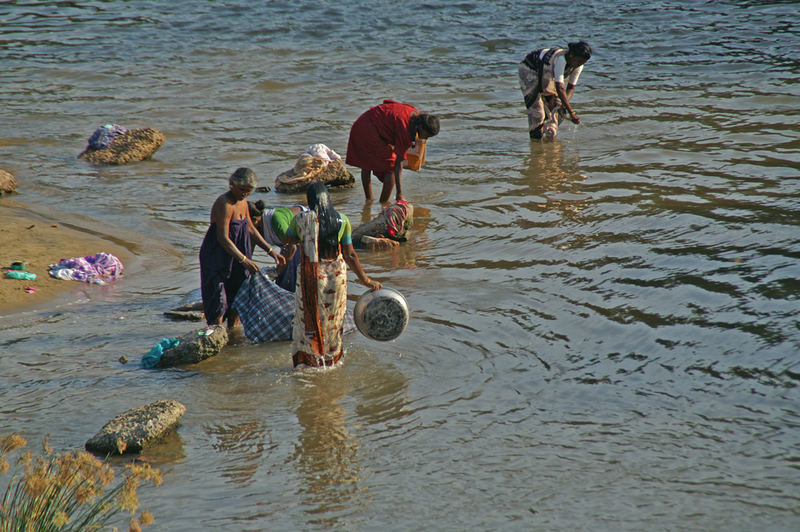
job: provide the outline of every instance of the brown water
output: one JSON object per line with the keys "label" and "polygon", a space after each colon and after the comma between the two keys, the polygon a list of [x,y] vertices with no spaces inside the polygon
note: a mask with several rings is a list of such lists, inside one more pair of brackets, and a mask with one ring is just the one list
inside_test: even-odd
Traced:
{"label": "brown water", "polygon": [[[58,450],[81,447],[111,416],[163,397],[182,401],[188,409],[176,434],[143,454],[164,469],[164,485],[141,493],[160,530],[424,529],[605,530],[669,529],[794,530],[800,527],[800,419],[798,384],[800,377],[800,201],[800,94],[796,2],[576,2],[553,8],[522,2],[397,4],[382,2],[208,3],[98,2],[1,4],[0,162],[20,180],[19,199],[77,226],[89,220],[137,254],[123,281],[107,287],[79,287],[55,307],[0,318],[0,433],[20,431],[34,442],[46,433]],[[429,142],[426,167],[404,177],[404,189],[418,216],[412,239],[398,251],[360,255],[368,273],[407,296],[413,316],[402,337],[386,344],[351,335],[343,366],[328,372],[292,371],[288,343],[249,345],[241,339],[221,355],[196,366],[160,371],[143,371],[135,363],[159,338],[183,334],[196,324],[167,321],[161,313],[198,296],[197,254],[213,199],[226,189],[226,177],[238,166],[251,166],[268,185],[309,145],[321,141],[344,155],[349,127],[359,113],[388,96],[441,115],[443,132]],[[529,143],[515,64],[532,48],[584,37],[596,48],[573,99],[583,125],[563,125],[557,143]],[[92,168],[75,159],[93,128],[108,122],[162,129],[168,139],[152,161],[115,168]],[[356,223],[378,213],[356,189],[335,193],[335,205]],[[254,195],[275,206],[302,200],[273,193]],[[364,290],[351,283],[351,301]]]}

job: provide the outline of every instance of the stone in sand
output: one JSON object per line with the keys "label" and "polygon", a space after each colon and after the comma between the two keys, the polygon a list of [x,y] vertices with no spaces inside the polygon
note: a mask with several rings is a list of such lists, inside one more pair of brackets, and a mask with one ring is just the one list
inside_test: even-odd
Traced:
{"label": "stone in sand", "polygon": [[18,184],[16,180],[13,175],[3,170],[0,170],[0,196],[6,193],[11,193],[16,191]]}
{"label": "stone in sand", "polygon": [[95,165],[119,165],[151,158],[154,153],[161,147],[165,140],[165,135],[157,129],[149,128],[141,128],[137,129],[131,129],[115,137],[108,147],[96,150],[88,147],[77,157]]}
{"label": "stone in sand", "polygon": [[104,456],[112,454],[139,452],[147,445],[161,437],[170,430],[176,427],[186,410],[185,406],[179,402],[172,400],[163,400],[129,410],[113,418],[94,436],[86,442],[85,447],[87,451]]}
{"label": "stone in sand", "polygon": [[[222,326],[213,326],[188,333],[178,338],[179,344],[172,348],[165,350],[156,368],[162,368],[196,363],[217,355],[228,342],[228,336],[227,329]],[[210,330],[209,334],[204,333]]]}
{"label": "stone in sand", "polygon": [[298,159],[293,168],[277,176],[275,184],[275,192],[286,193],[293,193],[304,192],[311,183],[321,182],[330,188],[352,188],[355,183],[355,178],[346,168],[340,158],[330,161],[304,153]]}

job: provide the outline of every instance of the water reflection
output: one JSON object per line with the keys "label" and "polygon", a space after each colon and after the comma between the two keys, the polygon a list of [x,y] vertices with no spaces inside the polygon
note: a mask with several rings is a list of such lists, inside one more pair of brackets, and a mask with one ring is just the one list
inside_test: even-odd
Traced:
{"label": "water reflection", "polygon": [[[359,462],[360,444],[347,425],[344,399],[348,394],[350,387],[342,367],[331,370],[302,370],[298,372],[296,392],[300,402],[296,415],[302,430],[296,443],[293,457],[304,480],[300,500],[309,514],[334,515],[337,510],[351,506],[348,502],[361,490],[358,484],[362,479],[362,467]],[[327,516],[326,520],[335,519]]]}
{"label": "water reflection", "polygon": [[378,437],[379,445],[387,445],[386,423],[390,423],[397,427],[412,419],[408,406],[408,382],[405,376],[390,365],[376,363],[375,358],[367,353],[348,351],[344,362],[346,366],[331,370],[302,370],[295,373],[297,386],[295,392],[300,401],[296,414],[301,430],[292,457],[304,482],[299,495],[306,512],[326,526],[336,526],[343,513],[363,512],[370,490],[364,483],[369,467],[369,455],[375,443],[370,437],[370,432]]}
{"label": "water reflection", "polygon": [[526,193],[535,199],[539,198],[536,207],[543,210],[560,210],[568,217],[572,218],[589,205],[588,195],[578,185],[587,178],[580,170],[579,158],[574,146],[566,145],[558,140],[554,142],[532,142],[530,146],[530,152],[526,160],[526,167],[523,171],[525,191],[516,190],[514,195],[522,195]]}
{"label": "water reflection", "polygon": [[141,453],[140,458],[146,460],[156,467],[175,464],[182,462],[186,457],[186,453],[184,447],[184,442],[177,430],[173,430],[157,441],[145,448]]}
{"label": "water reflection", "polygon": [[237,424],[223,424],[210,426],[205,430],[215,440],[212,446],[215,450],[224,452],[230,457],[221,474],[235,483],[246,484],[251,482],[260,465],[264,462],[267,453],[270,446],[267,440],[269,434],[266,425],[263,421],[250,421]]}

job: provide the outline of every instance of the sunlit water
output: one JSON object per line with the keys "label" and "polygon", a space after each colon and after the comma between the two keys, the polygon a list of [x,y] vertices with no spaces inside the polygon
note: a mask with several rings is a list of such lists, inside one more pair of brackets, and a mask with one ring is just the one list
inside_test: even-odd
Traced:
{"label": "sunlit water", "polygon": [[[177,433],[143,453],[164,471],[164,485],[140,493],[159,530],[423,529],[796,530],[800,525],[800,280],[800,93],[796,2],[572,2],[558,7],[529,2],[234,2],[16,2],[0,4],[0,163],[21,181],[17,198],[79,226],[90,219],[136,253],[124,280],[109,287],[77,287],[54,307],[1,317],[0,326],[0,433],[18,430],[34,442],[46,433],[58,450],[79,447],[118,412],[166,397],[188,406]],[[405,335],[387,344],[349,336],[344,364],[331,372],[292,371],[289,344],[249,345],[241,337],[219,356],[196,366],[160,371],[142,371],[135,362],[162,337],[184,334],[196,324],[166,320],[161,313],[198,295],[197,255],[211,204],[236,166],[250,166],[267,186],[310,144],[323,142],[344,155],[350,124],[363,110],[389,96],[440,115],[443,131],[429,143],[428,165],[403,177],[406,196],[418,209],[412,240],[397,251],[360,254],[368,273],[407,295],[413,315]],[[564,124],[555,144],[529,143],[515,65],[531,48],[586,38],[595,50],[572,101],[583,125]],[[161,129],[168,138],[153,160],[116,168],[93,168],[75,159],[93,128],[108,122]],[[334,204],[357,224],[378,212],[356,188],[334,194]],[[254,195],[276,206],[303,199],[271,193]],[[352,282],[351,302],[364,290]]]}

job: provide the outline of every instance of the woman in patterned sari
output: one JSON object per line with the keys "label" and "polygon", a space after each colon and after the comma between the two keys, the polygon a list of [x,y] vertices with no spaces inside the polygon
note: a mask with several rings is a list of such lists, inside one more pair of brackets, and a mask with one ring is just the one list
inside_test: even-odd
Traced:
{"label": "woman in patterned sari", "polygon": [[304,364],[315,367],[332,365],[339,361],[343,353],[342,344],[342,326],[346,310],[347,282],[347,265],[354,271],[361,282],[371,290],[381,289],[381,283],[370,279],[364,271],[352,243],[351,228],[348,218],[334,210],[327,187],[317,181],[307,189],[308,211],[296,214],[287,231],[288,243],[298,243],[301,260],[295,295],[295,315],[293,325],[292,355],[294,365]]}

